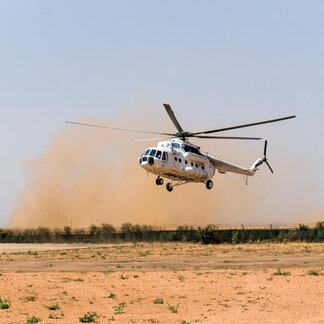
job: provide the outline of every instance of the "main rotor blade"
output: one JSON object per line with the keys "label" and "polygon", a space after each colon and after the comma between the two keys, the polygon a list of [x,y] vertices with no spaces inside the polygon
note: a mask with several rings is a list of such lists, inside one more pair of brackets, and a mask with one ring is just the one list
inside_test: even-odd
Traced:
{"label": "main rotor blade", "polygon": [[239,137],[223,136],[209,136],[199,135],[195,135],[191,137],[193,137],[197,138],[210,139],[227,139],[244,140],[260,140],[263,138],[247,137]]}
{"label": "main rotor blade", "polygon": [[181,132],[182,134],[183,130],[175,116],[173,111],[170,105],[168,104],[163,104],[164,107],[171,120],[180,134]]}
{"label": "main rotor blade", "polygon": [[297,116],[295,115],[291,115],[293,116],[289,116],[275,119],[268,120],[252,123],[239,125],[223,128],[212,130],[199,132],[193,133],[193,135],[206,134],[214,133],[219,132],[231,130],[235,129],[248,127],[255,126],[263,124],[272,123],[281,121],[294,118]]}
{"label": "main rotor blade", "polygon": [[150,138],[146,139],[138,139],[132,140],[135,142],[140,142],[155,141],[165,140],[168,138]]}
{"label": "main rotor blade", "polygon": [[174,136],[174,134],[166,133],[155,132],[149,131],[136,130],[119,128],[93,124],[76,122],[68,121],[65,122],[67,123],[76,125],[87,126],[92,127],[109,129],[122,131],[138,133],[155,134],[159,135]]}

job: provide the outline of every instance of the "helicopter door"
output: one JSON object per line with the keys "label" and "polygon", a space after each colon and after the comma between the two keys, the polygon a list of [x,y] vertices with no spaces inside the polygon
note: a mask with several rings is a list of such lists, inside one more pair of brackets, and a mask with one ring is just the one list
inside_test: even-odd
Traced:
{"label": "helicopter door", "polygon": [[173,155],[172,158],[173,159],[172,164],[172,170],[174,171],[178,171],[179,167],[179,157],[175,155]]}

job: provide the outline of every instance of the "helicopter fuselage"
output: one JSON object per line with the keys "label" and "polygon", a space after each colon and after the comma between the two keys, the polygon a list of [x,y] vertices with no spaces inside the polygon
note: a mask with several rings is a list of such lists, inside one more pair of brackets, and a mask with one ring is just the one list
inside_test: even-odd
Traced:
{"label": "helicopter fuselage", "polygon": [[144,153],[139,158],[139,162],[142,168],[148,172],[156,175],[160,177],[166,178],[177,181],[192,182],[201,182],[205,183],[215,175],[215,166],[210,161],[207,156],[200,152],[199,147],[185,140],[177,139],[173,139],[169,141],[159,142],[157,146],[146,149]]}

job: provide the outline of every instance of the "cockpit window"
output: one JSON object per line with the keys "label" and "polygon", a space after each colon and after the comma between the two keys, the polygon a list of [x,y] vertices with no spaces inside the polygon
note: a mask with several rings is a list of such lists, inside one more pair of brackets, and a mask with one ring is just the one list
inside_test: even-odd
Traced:
{"label": "cockpit window", "polygon": [[156,153],[156,150],[152,149],[150,153],[150,156],[154,157]]}
{"label": "cockpit window", "polygon": [[156,154],[156,158],[161,159],[162,152],[158,150]]}
{"label": "cockpit window", "polygon": [[150,149],[147,149],[144,154],[145,155],[149,155]]}
{"label": "cockpit window", "polygon": [[168,159],[168,153],[167,152],[163,152],[162,155],[162,159],[163,161],[167,161]]}

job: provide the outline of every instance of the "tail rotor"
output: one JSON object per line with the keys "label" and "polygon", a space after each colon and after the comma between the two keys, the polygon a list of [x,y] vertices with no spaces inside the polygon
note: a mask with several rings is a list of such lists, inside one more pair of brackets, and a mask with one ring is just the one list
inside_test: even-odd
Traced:
{"label": "tail rotor", "polygon": [[260,161],[258,162],[257,162],[255,166],[256,168],[264,163],[266,164],[271,172],[271,173],[275,173],[274,172],[267,159],[267,145],[268,143],[266,139],[264,146],[264,151],[263,158],[258,160]]}

